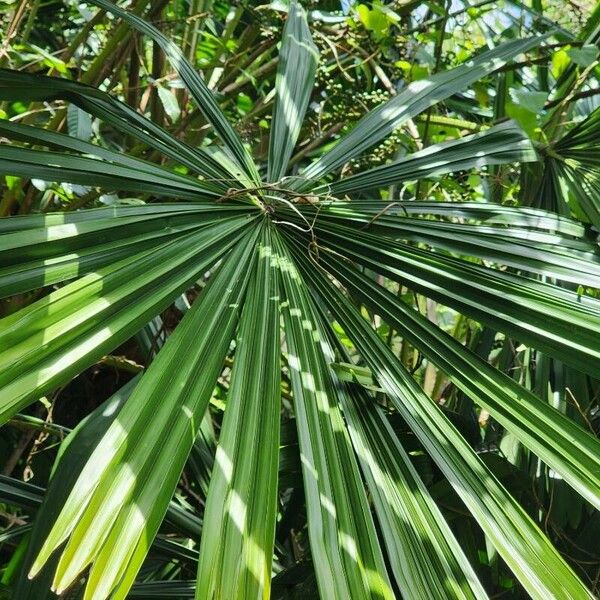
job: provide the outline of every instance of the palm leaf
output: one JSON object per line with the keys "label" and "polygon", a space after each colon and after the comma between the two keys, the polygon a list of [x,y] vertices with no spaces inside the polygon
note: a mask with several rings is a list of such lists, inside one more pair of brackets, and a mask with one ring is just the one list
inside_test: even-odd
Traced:
{"label": "palm leaf", "polygon": [[340,410],[339,393],[332,379],[323,354],[323,335],[319,330],[317,317],[300,276],[283,244],[279,242],[275,246],[280,258],[284,295],[284,324],[300,449],[312,555],[320,592],[323,597],[339,599],[351,598],[391,598],[393,595],[377,540],[373,521],[367,506],[367,499],[349,437]]}
{"label": "palm leaf", "polygon": [[36,579],[28,579],[27,573],[51,529],[80,473],[98,441],[113,421],[121,408],[132,392],[139,378],[134,378],[80,423],[61,445],[53,470],[51,481],[38,512],[40,518],[36,519],[23,565],[22,572],[16,583],[14,594],[23,600],[32,599],[41,600],[50,596],[50,587],[57,560],[53,557]]}
{"label": "palm leaf", "polygon": [[265,226],[255,253],[254,267],[241,315],[230,388],[205,510],[198,568],[196,598],[224,598],[269,597],[275,528],[277,513],[277,480],[279,445],[280,399],[280,360],[278,260],[272,248],[270,226]]}
{"label": "palm leaf", "polygon": [[553,144],[546,158],[546,169],[543,177],[550,180],[550,184],[554,186],[555,192],[568,206],[569,198],[569,192],[591,223],[600,229],[600,155],[596,147],[596,141],[600,132],[600,109],[596,109],[582,121],[569,130],[565,135]]}
{"label": "palm leaf", "polygon": [[[148,320],[166,307],[224,254],[239,235],[239,230],[248,221],[226,223],[206,231],[201,231],[122,260],[65,286],[21,310],[0,320],[0,337],[2,341],[0,387],[2,394],[0,405],[0,421],[4,421],[39,396],[65,382],[137,332]],[[202,253],[202,259],[198,260],[198,252]]]}
{"label": "palm leaf", "polygon": [[583,372],[597,373],[600,366],[600,350],[597,333],[600,322],[600,302],[596,299],[527,278],[472,264],[468,262],[419,249],[343,226],[328,224],[316,224],[315,231],[322,242],[327,242],[333,250],[393,280],[400,280],[422,293],[513,337],[558,357]]}
{"label": "palm leaf", "polygon": [[416,311],[410,308],[391,293],[332,255],[323,252],[322,260],[332,274],[347,287],[348,291],[395,328],[446,373],[454,383],[477,403],[486,409],[527,447],[537,454],[552,468],[559,473],[582,495],[592,504],[600,509],[600,442],[572,420],[551,406],[540,401],[534,394],[469,350]]}
{"label": "palm leaf", "polygon": [[[51,101],[57,99],[67,100],[92,115],[110,124],[117,129],[144,143],[151,148],[156,150],[208,178],[221,179],[234,185],[237,179],[205,150],[192,148],[184,142],[176,138],[126,104],[94,87],[64,79],[3,69],[0,69],[0,100],[15,101]],[[16,124],[3,122],[3,127],[16,127]]]}
{"label": "palm leaf", "polygon": [[[416,598],[488,598],[452,532],[394,432],[382,410],[358,385],[343,385],[337,382],[339,397],[353,445],[359,459],[381,528],[389,563],[402,594]],[[327,357],[332,361],[335,347],[345,360],[351,359],[331,327],[323,325],[331,341],[331,347],[322,342]]]}
{"label": "palm leaf", "polygon": [[297,1],[293,0],[290,5],[286,24],[282,36],[282,44],[279,56],[279,63],[276,81],[276,96],[274,104],[269,149],[267,182],[277,181],[285,175],[289,161],[298,138],[313,86],[318,59],[318,51],[312,40],[306,21],[306,13]]}
{"label": "palm leaf", "polygon": [[399,94],[370,112],[345,136],[332,149],[311,165],[302,173],[303,179],[293,184],[293,189],[304,190],[310,187],[312,182],[319,179],[338,168],[351,159],[357,156],[390,134],[403,123],[438,102],[445,99],[499,68],[508,61],[540,44],[543,38],[538,37],[508,41],[491,50],[487,51],[451,70],[435,74],[428,79],[411,83]]}
{"label": "palm leaf", "polygon": [[[37,522],[26,562],[32,576],[43,571],[60,593],[89,571],[84,599],[134,596],[191,597],[193,582],[138,583],[156,568],[154,558],[142,568],[149,551],[187,565],[199,561],[195,598],[267,596],[283,578],[273,576],[283,544],[274,544],[279,487],[289,485],[295,502],[282,503],[282,521],[305,500],[311,556],[320,595],[325,598],[393,598],[396,592],[415,598],[484,598],[486,592],[381,407],[367,390],[384,393],[466,505],[487,538],[533,598],[592,598],[589,592],[553,546],[433,401],[426,395],[364,317],[362,305],[382,317],[513,435],[594,505],[599,507],[598,442],[571,420],[497,370],[389,292],[384,285],[398,281],[540,351],[539,386],[549,385],[546,353],[594,376],[600,366],[600,302],[593,296],[571,291],[572,284],[597,285],[600,280],[598,250],[581,223],[543,211],[483,203],[384,202],[363,197],[342,203],[334,195],[379,189],[392,183],[476,167],[536,159],[532,145],[511,122],[476,135],[426,149],[404,159],[331,183],[332,173],[434,103],[451,97],[540,43],[544,37],[510,41],[423,81],[414,82],[367,116],[295,179],[285,177],[311,94],[318,59],[302,7],[291,4],[280,55],[266,182],[204,81],[176,46],[151,24],[106,0],[91,1],[147,36],[164,52],[224,145],[195,150],[102,91],[65,80],[0,70],[0,100],[68,101],[167,158],[175,167],[161,166],[78,139],[9,122],[0,123],[0,133],[46,150],[0,145],[0,168],[7,173],[188,201],[0,220],[0,292],[5,296],[58,283],[65,285],[0,321],[0,418],[3,422],[44,393],[48,393],[134,335],[210,270],[210,280],[126,401],[111,402],[111,415],[96,413],[68,439]],[[581,198],[596,191],[596,154],[586,152],[596,127],[592,117],[566,135],[563,146],[539,147],[553,180]],[[235,344],[233,369],[216,456],[197,436],[232,340]],[[189,453],[191,471],[209,495],[202,522],[171,500]],[[41,490],[1,479],[0,497],[38,507]],[[363,360],[362,375],[344,383],[334,367],[340,356],[354,374],[360,371],[339,341],[340,329]],[[164,516],[177,532],[200,541],[200,552],[169,539],[154,540]],[[289,380],[294,418],[280,424],[281,379]],[[279,182],[274,196],[253,191]],[[534,279],[532,273],[554,278],[565,287]],[[48,579],[40,579],[27,593],[32,596]],[[196,469],[194,455],[208,458]],[[585,177],[575,185],[578,167]]]}
{"label": "palm leaf", "polygon": [[[529,207],[520,207],[484,202],[411,201],[400,203],[392,203],[384,214],[409,215],[418,215],[422,216],[433,215],[448,219],[481,222],[487,225],[502,225],[543,231],[581,238],[585,235],[585,227],[579,222],[562,215]],[[377,208],[373,205],[373,201],[367,201],[365,205],[359,200],[352,200],[352,207],[358,210],[368,210],[376,214],[383,208],[380,200]]]}
{"label": "palm leaf", "polygon": [[114,598],[124,598],[130,588],[161,522],[195,438],[232,336],[248,277],[248,266],[256,239],[256,231],[250,231],[243,242],[233,250],[161,351],[98,444],[83,470],[32,568],[31,574],[35,575],[58,547],[67,541],[60,558],[52,588],[59,593],[68,587],[85,567],[92,565],[85,597],[105,597],[112,593]]}
{"label": "palm leaf", "polygon": [[313,192],[339,195],[377,188],[409,180],[416,180],[433,176],[490,165],[503,164],[513,162],[523,162],[536,161],[537,157],[531,143],[519,127],[510,121],[491,128],[487,131],[448,142],[432,145],[416,153],[392,162],[316,188]]}
{"label": "palm leaf", "polygon": [[34,177],[48,181],[66,182],[101,187],[108,190],[127,191],[188,199],[218,198],[223,194],[218,186],[168,171],[150,163],[139,160],[129,165],[102,161],[88,157],[0,145],[0,170],[6,174],[28,178]]}
{"label": "palm leaf", "polygon": [[[334,318],[343,325],[345,330],[395,407],[406,421],[447,478],[505,561],[531,596],[539,600],[555,596],[558,589],[564,598],[589,598],[593,597],[545,536],[517,503],[506,491],[437,406],[426,395],[371,327],[342,294],[319,272],[303,268],[302,273],[326,303]],[[306,265],[308,260],[304,258],[299,264]],[[303,255],[294,252],[299,261]]]}
{"label": "palm leaf", "polygon": [[[397,202],[385,204],[378,200],[368,201],[359,201],[346,202],[334,201],[320,203],[316,209],[305,209],[303,214],[310,213],[321,222],[327,220],[348,227],[357,227],[359,236],[363,230],[395,241],[414,242],[461,256],[474,256],[501,266],[508,265],[527,273],[541,273],[559,280],[595,287],[600,284],[600,256],[596,245],[585,239],[575,239],[552,232],[533,231],[529,222],[526,227],[511,223],[512,215],[507,214],[505,221],[497,225],[444,222],[431,220],[431,213],[420,219],[408,216],[414,209],[413,203]],[[299,223],[298,216],[290,213],[289,217]],[[461,209],[455,204],[457,217]]]}
{"label": "palm leaf", "polygon": [[213,127],[246,175],[257,184],[259,180],[258,175],[254,162],[238,136],[222,113],[212,93],[194,68],[185,57],[178,47],[155,27],[140,17],[119,7],[115,4],[107,0],[92,0],[93,4],[122,19],[134,29],[148,36],[162,49],[181,78],[207,120]]}
{"label": "palm leaf", "polygon": [[80,277],[97,268],[109,266],[134,254],[138,254],[189,234],[222,223],[224,219],[247,213],[250,207],[233,204],[219,205],[195,202],[183,204],[179,203],[110,207],[70,213],[50,213],[46,215],[29,215],[0,220],[0,289],[0,298]]}

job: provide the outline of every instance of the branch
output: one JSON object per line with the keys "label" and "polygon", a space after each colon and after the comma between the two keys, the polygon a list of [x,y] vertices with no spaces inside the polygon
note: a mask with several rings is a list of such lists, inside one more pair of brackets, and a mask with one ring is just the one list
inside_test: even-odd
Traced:
{"label": "branch", "polygon": [[[597,87],[574,94],[570,99],[570,103],[571,102],[584,98],[589,97],[600,94],[600,87]],[[547,102],[545,105],[544,109],[549,109],[554,107],[558,105],[563,101],[565,97],[563,97]]]}

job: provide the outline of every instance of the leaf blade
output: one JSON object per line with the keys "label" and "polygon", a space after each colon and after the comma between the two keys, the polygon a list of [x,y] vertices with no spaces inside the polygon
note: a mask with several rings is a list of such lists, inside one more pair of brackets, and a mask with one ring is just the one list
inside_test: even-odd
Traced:
{"label": "leaf blade", "polygon": [[296,416],[309,524],[309,535],[319,589],[323,597],[339,599],[351,598],[393,597],[392,591],[377,539],[373,521],[367,506],[367,500],[346,428],[340,411],[337,391],[322,352],[321,335],[315,313],[307,296],[303,283],[285,246],[278,240],[277,249],[280,259],[284,298],[284,326]]}
{"label": "leaf blade", "polygon": [[202,79],[177,46],[155,27],[140,17],[126,10],[107,0],[91,0],[93,4],[121,18],[133,28],[149,37],[160,46],[183,81],[208,121],[223,140],[239,164],[245,172],[255,183],[259,183],[258,175],[255,164],[238,136],[223,114],[210,90]]}
{"label": "leaf blade", "polygon": [[318,58],[318,51],[313,41],[307,24],[305,11],[297,1],[293,0],[290,5],[287,19],[282,36],[282,44],[279,56],[279,64],[276,79],[276,95],[274,103],[269,145],[267,182],[276,182],[285,175],[289,161],[297,141],[302,123],[310,98],[314,82]]}
{"label": "leaf blade", "polygon": [[59,545],[68,538],[68,544],[62,552],[53,587],[59,592],[67,587],[86,565],[92,565],[85,597],[105,597],[114,591],[115,597],[124,597],[131,585],[162,519],[194,440],[231,339],[248,278],[248,265],[255,239],[255,228],[231,253],[162,349],[96,448],[83,470],[32,569],[34,575]]}
{"label": "leaf blade", "polygon": [[591,593],[583,584],[525,512],[505,490],[437,406],[430,400],[372,328],[340,292],[319,272],[309,273],[300,262],[303,273],[337,320],[341,323],[392,402],[451,483],[506,562],[532,597],[540,600],[556,594],[559,589],[565,600],[570,597],[592,598]]}
{"label": "leaf blade", "polygon": [[363,117],[355,127],[337,143],[335,147],[309,166],[302,174],[302,179],[291,187],[300,191],[310,188],[313,182],[325,176],[385,137],[404,122],[436,103],[467,87],[482,77],[494,71],[519,54],[540,44],[544,37],[535,37],[506,42],[491,50],[484,52],[473,59],[451,70],[433,75],[429,79],[411,83],[401,93]]}
{"label": "leaf blade", "polygon": [[276,259],[272,245],[270,227],[265,224],[256,253],[254,268],[242,311],[229,393],[206,504],[198,567],[196,598],[268,597],[270,592],[271,568],[277,512],[277,481],[279,456],[280,386],[279,290]]}

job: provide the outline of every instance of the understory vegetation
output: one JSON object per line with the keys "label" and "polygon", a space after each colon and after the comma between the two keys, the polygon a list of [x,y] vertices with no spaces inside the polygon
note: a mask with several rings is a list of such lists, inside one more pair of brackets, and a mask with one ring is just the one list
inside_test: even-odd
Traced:
{"label": "understory vegetation", "polygon": [[600,594],[600,113],[600,5],[582,0],[422,0],[229,2],[217,0],[86,0],[0,0],[0,597],[14,600],[158,598],[239,599],[593,599]]}

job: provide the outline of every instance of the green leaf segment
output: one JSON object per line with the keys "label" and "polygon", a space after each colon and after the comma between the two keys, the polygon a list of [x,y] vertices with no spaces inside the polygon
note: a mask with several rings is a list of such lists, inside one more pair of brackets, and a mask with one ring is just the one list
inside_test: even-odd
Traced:
{"label": "green leaf segment", "polygon": [[[67,382],[134,335],[209,273],[208,282],[144,374],[67,438],[30,541],[24,574],[48,582],[60,594],[87,572],[84,600],[127,597],[153,543],[183,560],[199,562],[195,598],[269,598],[273,573],[280,487],[282,371],[291,384],[287,399],[295,417],[310,548],[320,595],[324,598],[486,598],[486,593],[455,536],[370,389],[340,379],[331,364],[361,360],[395,412],[401,415],[526,591],[536,600],[593,598],[591,593],[441,410],[422,390],[364,316],[364,305],[416,347],[458,387],[595,506],[600,508],[600,447],[597,439],[394,296],[381,281],[395,281],[593,376],[600,367],[600,300],[570,288],[599,285],[600,256],[579,222],[540,210],[483,203],[385,202],[368,197],[383,186],[475,167],[537,160],[535,149],[514,123],[506,123],[465,138],[430,147],[392,163],[344,178],[336,172],[411,118],[493,72],[542,42],[543,38],[516,39],[477,54],[456,68],[409,85],[404,91],[366,116],[327,152],[292,177],[289,166],[311,95],[318,57],[302,7],[292,1],[283,37],[265,179],[196,69],[170,40],[141,18],[106,0],[91,1],[160,45],[214,131],[228,160],[217,161],[212,151],[190,147],[107,93],[72,81],[0,70],[0,100],[68,101],[163,156],[165,167],[67,135],[2,121],[0,134],[13,142],[0,144],[0,170],[7,174],[140,194],[145,204],[0,219],[0,294],[4,297],[39,289],[39,299],[0,320],[0,420],[3,424],[23,408]],[[170,502],[198,434],[217,381],[229,355],[234,362],[201,527]],[[199,536],[199,552],[156,537],[164,517]],[[585,161],[578,147],[594,132],[595,116],[563,140],[572,160]],[[14,500],[36,502],[33,492],[0,485],[0,492]],[[39,599],[40,588],[20,578],[20,600]],[[191,592],[185,585],[170,582],[172,594]]]}

